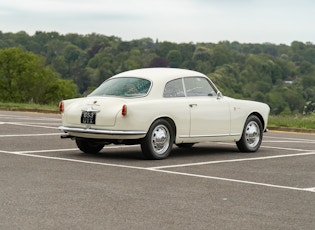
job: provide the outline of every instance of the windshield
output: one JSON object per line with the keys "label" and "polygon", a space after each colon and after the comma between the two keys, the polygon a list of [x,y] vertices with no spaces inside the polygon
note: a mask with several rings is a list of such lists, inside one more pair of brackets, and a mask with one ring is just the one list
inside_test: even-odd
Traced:
{"label": "windshield", "polygon": [[137,97],[146,96],[148,93],[151,86],[151,82],[148,80],[140,78],[130,77],[125,77],[123,78],[115,78],[107,80],[91,93],[89,96],[107,96],[128,97]]}

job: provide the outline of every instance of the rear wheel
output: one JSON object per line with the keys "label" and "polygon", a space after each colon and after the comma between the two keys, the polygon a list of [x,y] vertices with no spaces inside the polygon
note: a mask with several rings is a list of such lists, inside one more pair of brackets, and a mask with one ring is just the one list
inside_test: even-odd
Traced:
{"label": "rear wheel", "polygon": [[174,132],[169,122],[164,119],[157,119],[151,126],[146,136],[141,142],[141,148],[144,155],[147,159],[154,159],[158,160],[160,159],[164,159],[168,157],[171,151],[174,140]]}
{"label": "rear wheel", "polygon": [[95,154],[102,150],[105,144],[99,143],[96,141],[90,139],[82,138],[76,138],[75,140],[78,147],[82,152],[86,153]]}
{"label": "rear wheel", "polygon": [[247,118],[245,124],[241,139],[237,142],[236,142],[238,149],[242,152],[256,152],[259,148],[261,144],[263,135],[263,131],[262,124],[260,120],[257,116],[253,115],[252,115]]}

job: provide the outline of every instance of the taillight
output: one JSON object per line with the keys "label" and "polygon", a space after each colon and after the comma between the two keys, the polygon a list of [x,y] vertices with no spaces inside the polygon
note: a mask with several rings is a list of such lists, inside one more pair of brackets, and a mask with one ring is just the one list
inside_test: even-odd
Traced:
{"label": "taillight", "polygon": [[64,103],[65,102],[61,101],[59,103],[59,110],[62,114],[64,111]]}
{"label": "taillight", "polygon": [[126,116],[127,114],[127,107],[128,106],[124,105],[122,107],[122,113],[121,111],[122,116]]}

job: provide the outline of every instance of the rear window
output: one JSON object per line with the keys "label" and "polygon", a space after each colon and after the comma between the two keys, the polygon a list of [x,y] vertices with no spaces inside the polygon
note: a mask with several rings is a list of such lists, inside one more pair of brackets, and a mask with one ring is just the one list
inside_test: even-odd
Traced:
{"label": "rear window", "polygon": [[91,93],[89,96],[105,96],[126,97],[142,97],[147,95],[151,87],[151,81],[150,81],[146,79],[131,77],[126,77],[122,78],[115,78],[107,80]]}

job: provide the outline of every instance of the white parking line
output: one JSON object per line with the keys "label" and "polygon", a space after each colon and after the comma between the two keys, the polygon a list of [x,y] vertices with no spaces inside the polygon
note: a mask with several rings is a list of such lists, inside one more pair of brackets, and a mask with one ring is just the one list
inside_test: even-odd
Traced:
{"label": "white parking line", "polygon": [[44,122],[46,123],[42,122],[16,122],[19,124],[24,125],[22,124],[33,125],[55,125],[57,127],[61,125],[61,122],[56,123],[54,122]]}
{"label": "white parking line", "polygon": [[[287,148],[285,147],[277,147],[271,146],[261,145],[261,148],[279,149],[280,150],[295,151],[299,151],[304,152],[308,150],[302,149]],[[232,142],[216,142],[217,144],[226,145],[234,146],[236,144]],[[303,143],[305,142],[301,142],[299,143]]]}
{"label": "white parking line", "polygon": [[58,129],[58,127],[46,126],[36,125],[28,124],[13,122],[5,122],[3,123],[11,125],[24,126],[30,127],[43,128],[54,129]]}
{"label": "white parking line", "polygon": [[315,192],[315,187],[311,188],[305,188],[304,190],[308,191]]}
{"label": "white parking line", "polygon": [[242,180],[232,179],[219,177],[209,176],[197,174],[185,173],[172,171],[164,170],[158,170],[151,168],[152,171],[161,172],[171,174],[187,176],[201,178],[218,180],[222,181],[235,182],[245,184],[255,185],[268,187],[284,189],[302,191],[315,192],[315,189],[314,191],[309,189],[301,188],[286,186],[277,185],[264,183],[255,182]]}
{"label": "white parking line", "polygon": [[4,135],[0,135],[0,137],[28,137],[43,136],[52,136],[59,135],[59,136],[63,133],[59,132],[61,133],[50,133],[34,134],[12,134]]}
{"label": "white parking line", "polygon": [[[76,149],[58,149],[54,150],[49,150],[27,151],[20,151],[16,152],[2,151],[0,149],[0,153],[10,154],[15,155],[26,157],[41,158],[41,159],[56,160],[68,162],[81,163],[86,164],[106,166],[124,168],[155,172],[171,174],[176,175],[194,177],[208,179],[238,183],[254,185],[259,186],[270,187],[274,188],[292,190],[308,192],[315,192],[314,188],[301,188],[285,186],[263,183],[234,179],[218,177],[187,173],[178,172],[165,170],[161,170],[162,167],[152,167],[148,168],[142,167],[114,164],[104,163],[92,161],[88,161],[72,159],[68,158],[54,157],[40,155],[30,154],[28,153],[52,152],[69,151],[78,150]],[[313,155],[315,152],[309,152],[311,153],[297,154],[292,155],[295,156]],[[288,157],[293,156],[291,155],[283,155],[279,157]],[[221,163],[230,162],[230,160],[225,161],[221,161]],[[193,166],[197,164],[189,164]],[[266,159],[266,157],[265,157],[261,159]],[[275,157],[269,157],[270,159]],[[256,158],[257,161],[260,158]],[[239,159],[244,161],[245,159]],[[216,161],[217,163],[220,161]],[[203,162],[199,163],[202,164]],[[167,167],[170,168],[170,166]]]}
{"label": "white parking line", "polygon": [[26,116],[22,116],[6,115],[1,115],[0,113],[0,118],[3,119],[8,119],[25,120],[36,120],[43,121],[41,120],[47,121],[51,120],[52,121],[61,121],[61,118],[56,118],[42,117],[38,117]]}
{"label": "white parking line", "polygon": [[261,157],[249,158],[245,158],[229,160],[212,161],[204,162],[191,163],[163,166],[151,167],[147,169],[154,169],[152,170],[159,169],[176,168],[181,167],[185,167],[196,166],[212,164],[226,163],[237,162],[251,161],[260,160],[273,159],[278,158],[293,157],[300,156],[315,155],[315,152],[308,152],[306,153],[290,154],[271,156]]}
{"label": "white parking line", "polygon": [[296,140],[285,140],[287,141],[281,140],[277,141],[269,140],[265,140],[262,142],[267,143],[311,143],[311,144],[315,143],[315,141],[308,140],[304,141]]}
{"label": "white parking line", "polygon": [[29,154],[29,152],[38,152],[36,153],[43,152],[54,152],[69,151],[78,150],[76,149],[59,149],[55,150],[50,150],[30,151],[21,151],[17,152],[1,151],[0,149],[0,153],[4,153],[8,154],[21,156],[28,157],[39,158],[43,159],[56,160],[70,162],[80,163],[96,165],[109,166],[123,168],[138,169],[142,170],[146,170],[145,168],[141,167],[131,166],[115,164],[106,163],[91,161],[78,160],[69,158],[54,157],[41,155]]}
{"label": "white parking line", "polygon": [[70,149],[58,149],[42,150],[26,151],[8,151],[0,150],[0,153],[4,153],[16,155],[27,156],[35,156],[37,155],[27,154],[30,153],[39,153],[54,152],[58,152],[71,151],[75,151],[79,149],[77,148],[72,148]]}
{"label": "white parking line", "polygon": [[282,140],[297,141],[306,142],[304,141],[309,142],[315,143],[315,140],[313,139],[308,139],[292,138],[280,137],[276,137],[266,136],[268,137],[264,137],[264,141],[268,141],[265,139],[273,139]]}
{"label": "white parking line", "polygon": [[[66,162],[70,162],[104,166],[116,167],[121,168],[134,169],[159,173],[163,173],[181,176],[185,176],[199,178],[238,183],[282,189],[310,192],[315,192],[315,187],[307,188],[301,188],[262,183],[250,181],[226,178],[189,173],[178,172],[167,170],[167,169],[184,167],[226,163],[250,161],[272,159],[289,157],[293,157],[315,155],[315,151],[308,152],[304,149],[297,149],[291,148],[267,146],[263,145],[260,147],[265,148],[292,151],[297,151],[302,153],[289,154],[272,156],[249,158],[245,158],[229,160],[212,161],[182,164],[151,167],[141,167],[126,165],[105,163],[92,161],[79,160],[68,158],[46,156],[38,154],[43,153],[56,152],[77,151],[77,148],[65,149],[45,150],[23,151],[6,151],[0,150],[0,153],[20,156],[62,161]],[[60,121],[59,118],[34,118],[23,116],[12,116],[13,118],[21,120],[29,119],[34,122],[0,122],[0,125],[8,124],[11,125],[23,126],[40,128],[57,129],[57,127],[47,126],[53,123],[36,123],[33,121],[43,121],[41,120],[50,121]],[[288,142],[303,143],[315,143],[313,139],[282,138],[276,137],[264,137],[264,143]],[[30,134],[24,134],[0,135],[0,137],[22,137],[60,135],[63,133]],[[134,146],[108,146],[105,148],[129,148]],[[235,144],[233,143],[219,143],[224,145]],[[0,117],[7,118],[6,116],[0,116]],[[133,147],[139,147],[139,144]]]}
{"label": "white parking line", "polygon": [[279,150],[294,151],[304,152],[308,150],[302,149],[288,148],[284,147],[280,147],[268,146],[262,145],[261,148],[277,149]]}

